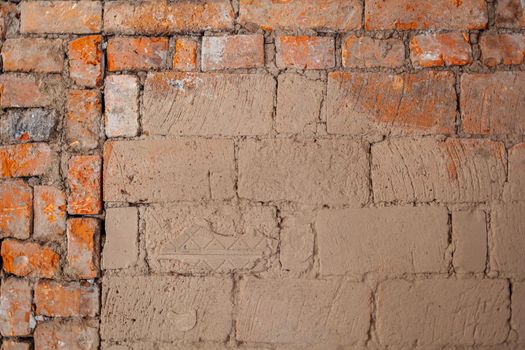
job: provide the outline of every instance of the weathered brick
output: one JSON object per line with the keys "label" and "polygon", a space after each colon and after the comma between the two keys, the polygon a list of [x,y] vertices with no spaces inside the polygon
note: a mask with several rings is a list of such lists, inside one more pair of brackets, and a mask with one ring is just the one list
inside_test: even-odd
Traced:
{"label": "weathered brick", "polygon": [[95,33],[100,31],[102,27],[102,6],[100,1],[92,1],[85,0],[81,1],[26,1],[22,2],[20,7],[21,15],[21,22],[20,31],[23,33],[73,33],[78,34]]}
{"label": "weathered brick", "polygon": [[52,281],[43,280],[36,283],[34,294],[34,300],[36,307],[36,314],[39,315],[54,317],[94,317],[98,314],[99,304],[99,293],[98,286],[94,285],[75,283],[63,283]]}
{"label": "weathered brick", "polygon": [[196,39],[188,37],[178,37],[175,42],[175,51],[173,57],[172,66],[174,70],[187,71],[192,71],[197,69],[197,58],[198,42]]}
{"label": "weathered brick", "polygon": [[92,35],[88,36],[84,36],[70,42],[68,46],[69,68],[70,77],[76,84],[88,87],[99,87],[102,83],[102,64],[103,54],[101,48],[102,40],[102,36],[98,35]]}
{"label": "weathered brick", "polygon": [[17,7],[15,3],[8,2],[2,1],[0,4],[0,40],[4,40],[8,27],[12,20],[12,18],[16,16],[17,12]]}
{"label": "weathered brick", "polygon": [[142,125],[145,135],[258,135],[267,134],[271,129],[275,83],[272,76],[264,74],[239,74],[166,72],[149,74],[145,84],[142,113]]}
{"label": "weathered brick", "polygon": [[19,241],[10,239],[2,240],[1,251],[4,271],[15,275],[24,277],[26,276],[30,277],[51,278],[55,277],[59,271],[60,256],[51,248],[42,246],[36,243]]}
{"label": "weathered brick", "polygon": [[47,241],[56,241],[63,237],[66,229],[66,200],[65,193],[56,187],[48,186],[34,186],[34,226],[33,237],[38,240]]}
{"label": "weathered brick", "polygon": [[4,146],[0,146],[0,178],[5,177],[26,177],[44,175],[49,168],[55,155],[46,143],[29,143],[27,144],[12,145]]}
{"label": "weathered brick", "polygon": [[138,229],[139,221],[137,208],[131,207],[124,207],[122,208],[110,208],[106,209],[105,224],[105,239],[104,248],[102,256],[102,267],[105,269],[117,269],[133,267],[137,261],[138,255]]}
{"label": "weathered brick", "polygon": [[324,88],[324,82],[317,80],[313,80],[298,74],[290,73],[279,74],[278,81],[277,110],[275,120],[275,128],[280,133],[300,133],[306,131],[316,132],[316,124],[319,118]]}
{"label": "weathered brick", "polygon": [[424,138],[415,140],[409,139],[394,139],[374,144],[371,149],[372,161],[372,182],[374,186],[374,196],[376,201],[383,202],[399,201],[406,202],[428,202],[436,200],[446,202],[471,202],[486,201],[500,198],[502,191],[502,187],[505,180],[505,150],[502,143],[487,140],[465,139],[449,139],[442,141]]}
{"label": "weathered brick", "polygon": [[30,350],[30,348],[31,344],[27,342],[14,340],[3,340],[1,349],[4,350]]}
{"label": "weathered brick", "polygon": [[22,38],[16,39],[9,39],[4,42],[2,49],[3,71],[37,72],[50,73],[56,72],[58,73],[62,71],[64,62],[64,53],[62,47],[62,41],[57,39]]}
{"label": "weathered brick", "polygon": [[449,72],[422,71],[414,74],[407,73],[398,75],[383,73],[353,73],[339,72],[329,73],[327,96],[325,102],[327,125],[328,132],[333,134],[368,135],[406,135],[447,134],[454,133],[456,114],[456,93],[454,87],[455,82],[454,75]]}
{"label": "weathered brick", "polygon": [[417,1],[407,0],[388,1],[380,0],[370,0],[366,2],[365,13],[365,26],[367,30],[376,30],[393,29],[402,30],[425,29],[454,29],[465,30],[484,29],[488,23],[487,3],[483,0],[434,1],[430,0]]}
{"label": "weathered brick", "polygon": [[54,105],[63,95],[62,81],[59,76],[53,75],[38,78],[32,75],[20,74],[4,74],[0,76],[0,107],[4,108],[21,107],[19,108],[42,107],[46,107]]}
{"label": "weathered brick", "polygon": [[523,63],[525,59],[525,35],[521,34],[501,34],[492,33],[481,35],[480,44],[482,56],[481,58],[484,64],[490,67],[494,67],[499,64],[510,65],[518,65]]}
{"label": "weathered brick", "polygon": [[525,110],[525,100],[523,97],[523,91],[525,91],[525,72],[515,72],[497,72],[490,74],[463,74],[461,78],[461,100],[460,104],[462,113],[463,124],[463,128],[466,133],[488,135],[522,135],[525,131],[525,118],[521,118]]}
{"label": "weathered brick", "polygon": [[338,31],[344,31],[361,28],[362,2],[355,0],[319,0],[314,2],[307,0],[275,1],[265,0],[240,0],[240,21],[243,26],[258,26],[265,30],[284,29],[294,30],[299,29],[303,30],[308,29]]}
{"label": "weathered brick", "polygon": [[196,2],[192,0],[183,0],[176,3],[169,3],[158,1],[147,1],[139,3],[132,3],[128,1],[113,1],[105,3],[104,16],[104,28],[107,33],[138,34],[172,34],[176,32],[200,32],[208,30],[216,31],[232,29],[234,20],[233,8],[228,0],[212,0],[204,2]]}
{"label": "weathered brick", "polygon": [[77,320],[67,321],[53,320],[37,324],[34,335],[35,350],[55,350],[59,349],[78,350],[94,350],[99,349],[98,320]]}
{"label": "weathered brick", "polygon": [[525,256],[521,253],[525,247],[525,238],[522,236],[525,229],[525,204],[521,203],[505,203],[507,204],[494,205],[491,214],[491,234],[489,238],[489,244],[490,270],[502,273],[503,275],[521,279],[525,276],[525,272],[523,268],[525,261]]}
{"label": "weathered brick", "polygon": [[350,274],[357,277],[361,277],[367,273],[378,273],[382,275],[400,275],[406,273],[418,273],[447,272],[448,264],[445,253],[448,246],[448,214],[445,208],[433,207],[393,207],[389,208],[326,210],[320,213],[315,223],[319,253],[320,271],[322,275],[339,275]]}
{"label": "weathered brick", "polygon": [[335,49],[334,38],[330,37],[298,36],[278,36],[276,39],[276,65],[280,68],[315,69],[322,69],[333,68],[335,65]]}
{"label": "weathered brick", "polygon": [[218,139],[213,140],[205,139],[166,139],[158,140],[123,141],[106,142],[104,150],[105,167],[104,174],[104,195],[105,201],[146,202],[153,202],[179,200],[224,199],[232,198],[234,194],[234,148],[232,140]]}
{"label": "weathered brick", "polygon": [[377,294],[377,310],[376,329],[381,345],[398,345],[408,347],[416,343],[421,346],[442,346],[450,344],[463,345],[477,344],[482,345],[499,344],[505,340],[508,332],[508,325],[507,320],[510,315],[508,286],[506,280],[455,280],[440,279],[436,280],[405,281],[401,280],[388,281],[380,284]]}
{"label": "weathered brick", "polygon": [[354,35],[350,35],[344,39],[342,50],[342,62],[343,66],[352,68],[357,67],[371,68],[372,67],[384,67],[395,68],[403,65],[405,57],[405,50],[403,42],[399,39],[376,39],[369,37],[358,37]]}
{"label": "weathered brick", "polygon": [[255,271],[263,271],[267,269],[270,256],[276,252],[278,231],[275,208],[248,206],[239,207],[228,205],[184,205],[157,206],[147,207],[143,213],[146,251],[149,265],[154,272],[201,273],[221,273]]}
{"label": "weathered brick", "polygon": [[507,197],[512,200],[525,200],[525,180],[523,176],[525,173],[525,143],[520,143],[510,148],[508,152],[508,182],[506,186]]}
{"label": "weathered brick", "polygon": [[513,283],[512,288],[512,316],[511,323],[512,329],[516,330],[518,337],[517,342],[521,344],[525,344],[525,282],[520,282],[518,283]]}
{"label": "weathered brick", "polygon": [[410,47],[411,59],[415,66],[424,67],[463,65],[468,64],[472,62],[472,52],[468,35],[467,33],[456,33],[448,33],[426,34],[417,35],[412,38],[410,42]]}
{"label": "weathered brick", "polygon": [[343,139],[333,140],[319,140],[297,141],[289,139],[277,140],[245,140],[240,143],[238,155],[239,169],[238,192],[240,197],[260,201],[294,201],[313,204],[365,204],[368,200],[368,159],[365,146],[358,142]]}
{"label": "weathered brick", "polygon": [[480,210],[463,210],[452,212],[452,242],[454,246],[453,265],[456,272],[463,273],[480,273],[485,271],[486,264],[487,244],[487,230],[486,215],[484,211]]}
{"label": "weathered brick", "polygon": [[231,294],[233,283],[230,278],[198,277],[161,277],[141,276],[139,277],[105,277],[102,283],[103,293],[103,299],[101,322],[101,336],[103,340],[121,341],[148,340],[159,342],[182,340],[187,342],[194,341],[212,341],[221,342],[226,341],[231,330],[232,318],[232,298]]}
{"label": "weathered brick", "polygon": [[54,136],[56,128],[58,116],[55,110],[39,109],[12,109],[7,111],[7,115],[4,119],[0,119],[0,142],[12,143],[19,142],[35,142],[48,141]]}
{"label": "weathered brick", "polygon": [[102,108],[100,93],[94,90],[69,90],[67,98],[67,113],[65,121],[65,138],[68,145],[75,150],[88,150],[96,148],[99,143]]}
{"label": "weathered brick", "polygon": [[67,220],[67,265],[65,270],[68,275],[77,279],[89,279],[96,278],[98,275],[100,256],[100,249],[99,245],[100,239],[100,220],[93,218],[71,218]]}
{"label": "weathered brick", "polygon": [[107,67],[108,71],[117,71],[128,70],[137,71],[164,68],[167,63],[168,38],[138,37],[114,37],[109,39],[107,47]]}
{"label": "weathered brick", "polygon": [[35,323],[31,310],[32,304],[32,294],[31,287],[28,281],[15,278],[3,279],[0,290],[0,333],[4,336],[25,336],[30,335]]}
{"label": "weathered brick", "polygon": [[21,180],[0,181],[0,237],[13,237],[21,239],[29,238],[31,231],[32,201],[32,191],[30,187]]}
{"label": "weathered brick", "polygon": [[496,18],[495,22],[497,27],[506,28],[525,28],[525,5],[522,1],[518,0],[500,0],[497,2],[496,13]]}
{"label": "weathered brick", "polygon": [[285,271],[289,271],[293,273],[298,274],[308,270],[313,263],[314,251],[314,234],[311,222],[314,215],[311,211],[307,210],[291,213],[280,210],[280,216],[282,219],[280,226],[281,227],[279,236],[280,240],[279,259],[282,267]]}
{"label": "weathered brick", "polygon": [[206,71],[226,69],[249,68],[255,68],[264,66],[264,36],[256,33],[251,35],[206,36],[202,38],[202,69]]}
{"label": "weathered brick", "polygon": [[93,156],[73,156],[69,161],[67,180],[69,190],[67,204],[68,213],[82,215],[97,214],[102,210],[101,191],[101,158],[95,155]]}
{"label": "weathered brick", "polygon": [[341,347],[366,340],[370,320],[371,298],[369,289],[364,284],[341,281],[315,280],[264,280],[248,279],[240,281],[239,292],[239,308],[236,323],[236,330],[237,339],[244,342],[271,342],[295,344],[333,344]]}
{"label": "weathered brick", "polygon": [[105,132],[107,137],[132,137],[137,135],[139,126],[138,122],[139,114],[139,83],[136,77],[129,75],[111,75],[105,79],[105,90],[104,94],[105,100]]}

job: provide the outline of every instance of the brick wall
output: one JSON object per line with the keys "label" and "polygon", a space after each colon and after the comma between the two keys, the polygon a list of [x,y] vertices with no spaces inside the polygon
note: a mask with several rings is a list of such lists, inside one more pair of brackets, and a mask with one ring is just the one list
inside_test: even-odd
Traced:
{"label": "brick wall", "polygon": [[525,349],[525,3],[521,0],[297,0],[64,1],[0,0],[0,230],[2,265],[0,292],[0,332],[3,350],[88,349],[126,350],[159,349],[371,350],[434,349],[506,350]]}

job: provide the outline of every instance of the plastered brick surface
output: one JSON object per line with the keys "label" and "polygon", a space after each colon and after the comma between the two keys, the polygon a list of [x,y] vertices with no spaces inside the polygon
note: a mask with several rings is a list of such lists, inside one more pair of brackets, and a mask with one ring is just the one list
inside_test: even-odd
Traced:
{"label": "plastered brick surface", "polygon": [[1,350],[525,350],[525,1],[519,0],[0,0],[0,335]]}

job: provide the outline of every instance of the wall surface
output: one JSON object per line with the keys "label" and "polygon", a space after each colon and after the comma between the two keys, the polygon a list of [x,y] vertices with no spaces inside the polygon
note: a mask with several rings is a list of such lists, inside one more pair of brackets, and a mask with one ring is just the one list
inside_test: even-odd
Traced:
{"label": "wall surface", "polygon": [[3,350],[151,350],[186,349],[303,350],[525,350],[525,1],[519,0],[291,0],[66,1],[0,0],[0,231],[2,266],[0,290],[0,331]]}

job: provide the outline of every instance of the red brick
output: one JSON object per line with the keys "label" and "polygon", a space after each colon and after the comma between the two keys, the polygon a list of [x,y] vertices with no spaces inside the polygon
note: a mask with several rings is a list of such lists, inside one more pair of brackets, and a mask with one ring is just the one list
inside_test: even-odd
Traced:
{"label": "red brick", "polygon": [[2,53],[3,67],[4,71],[39,72],[48,73],[61,72],[63,68],[64,58],[64,54],[62,48],[62,41],[60,40],[34,38],[20,38],[18,39],[9,39],[5,41],[2,47]]}
{"label": "red brick", "polygon": [[168,42],[168,38],[133,37],[116,37],[109,39],[107,48],[108,66],[108,71],[132,70],[137,71],[162,68],[166,66],[167,58]]}
{"label": "red brick", "polygon": [[30,335],[35,322],[31,313],[32,300],[31,287],[28,281],[15,278],[9,278],[2,281],[0,292],[0,333],[4,336],[25,336]]}
{"label": "red brick", "polygon": [[264,66],[264,36],[256,34],[254,35],[211,36],[204,37],[202,43],[202,69],[206,71],[213,70],[244,68],[254,68]]}
{"label": "red brick", "polygon": [[4,146],[0,146],[0,178],[5,177],[26,177],[44,175],[49,168],[51,164],[53,156],[51,149],[46,143],[29,143],[27,144],[12,145]]}
{"label": "red brick", "polygon": [[88,150],[96,148],[99,143],[102,115],[102,107],[100,93],[94,90],[72,90],[68,92],[67,103],[67,113],[65,121],[65,136],[67,144],[72,148],[76,150]]}
{"label": "red brick", "polygon": [[46,241],[59,240],[65,234],[66,222],[66,202],[65,193],[59,189],[51,186],[34,186],[34,228],[33,237],[38,240]]}
{"label": "red brick", "polygon": [[233,28],[234,14],[229,0],[214,0],[203,2],[191,0],[182,0],[175,3],[169,3],[158,1],[147,1],[139,3],[132,3],[128,1],[113,1],[105,3],[104,16],[104,28],[107,33],[138,34],[172,34],[176,32],[201,32],[207,30],[227,30]]}
{"label": "red brick", "polygon": [[91,218],[70,218],[67,223],[67,264],[66,273],[72,277],[79,279],[91,279],[97,277],[99,268],[100,252],[99,246],[100,232],[100,223],[97,219]]}
{"label": "red brick", "polygon": [[401,30],[424,29],[454,29],[465,30],[482,29],[486,27],[488,19],[486,0],[461,0],[439,1],[426,0],[422,1],[404,0],[369,0],[366,1],[365,16],[365,26],[367,30],[375,30],[394,29]]}
{"label": "red brick", "polygon": [[56,87],[61,83],[61,79],[57,76],[49,76],[45,78],[37,78],[31,75],[19,74],[5,74],[0,76],[0,108],[19,107],[46,107],[52,105],[61,95]]}
{"label": "red brick", "polygon": [[523,97],[523,92],[525,88],[525,72],[496,72],[492,74],[463,74],[461,78],[461,101],[460,105],[462,113],[464,132],[471,134],[494,135],[522,135],[525,131],[525,118],[522,117],[525,113],[525,100]]}
{"label": "red brick", "polygon": [[21,180],[13,180],[0,182],[0,237],[13,237],[21,239],[29,238],[31,231],[32,201],[32,191],[30,187]]}
{"label": "red brick", "polygon": [[499,64],[510,65],[518,65],[523,63],[525,59],[525,35],[521,34],[491,34],[482,35],[480,41],[481,52],[482,54],[481,59],[484,64],[490,67],[494,67]]}
{"label": "red brick", "polygon": [[23,277],[27,276],[31,277],[52,278],[58,274],[60,267],[60,256],[51,248],[42,246],[36,243],[19,241],[10,239],[2,241],[1,252],[4,271]]}
{"label": "red brick", "polygon": [[414,36],[410,42],[411,59],[415,66],[426,67],[460,65],[465,65],[472,62],[472,57],[468,34],[466,33],[445,33],[443,34],[424,34]]}
{"label": "red brick", "polygon": [[20,31],[23,33],[74,33],[78,34],[95,33],[100,31],[102,27],[102,6],[100,1],[92,1],[85,0],[81,1],[33,1],[29,2],[25,1],[21,3],[21,22]]}
{"label": "red brick", "polygon": [[54,320],[38,324],[35,330],[34,336],[35,350],[57,350],[61,349],[74,350],[95,350],[99,349],[98,321],[94,320],[80,320],[64,321]]}
{"label": "red brick", "polygon": [[89,36],[85,36],[72,41],[68,44],[68,49],[70,76],[75,82],[76,84],[88,87],[96,87],[102,85],[102,60],[103,54],[101,49],[102,37],[98,35],[93,35]]}
{"label": "red brick", "polygon": [[299,29],[303,30],[308,29],[339,31],[345,31],[355,29],[359,29],[361,25],[362,6],[360,1],[354,0],[319,0],[315,1],[307,0],[292,0],[282,1],[260,0],[240,0],[240,21],[243,26],[249,26],[256,25],[265,30],[284,29],[294,30]]}
{"label": "red brick", "polygon": [[523,1],[519,0],[498,0],[496,10],[496,26],[503,28],[525,28],[525,5]]}
{"label": "red brick", "polygon": [[280,36],[276,38],[276,47],[277,51],[276,62],[279,68],[317,69],[325,69],[335,67],[335,50],[334,39],[330,37],[289,36]]}
{"label": "red brick", "polygon": [[454,133],[455,128],[456,110],[456,93],[454,88],[455,80],[453,74],[448,72],[423,71],[414,74],[362,73],[333,72],[329,74],[327,96],[325,100],[327,125],[328,132],[335,134],[369,135],[446,134]]}
{"label": "red brick", "polygon": [[366,68],[375,67],[388,67],[393,68],[402,66],[405,58],[405,50],[403,42],[399,39],[375,39],[368,37],[359,37],[352,35],[346,38],[343,43],[342,54],[342,62],[344,67],[362,67]]}
{"label": "red brick", "polygon": [[2,343],[2,350],[30,350],[30,343],[21,341],[11,340],[4,340]]}
{"label": "red brick", "polygon": [[97,286],[83,283],[63,283],[45,280],[38,282],[35,286],[34,296],[36,308],[36,314],[53,317],[94,317],[97,315],[99,306],[99,292]]}
{"label": "red brick", "polygon": [[196,70],[197,66],[197,55],[198,43],[196,39],[188,38],[181,37],[176,39],[175,46],[175,51],[172,64],[174,70],[187,71],[191,71]]}
{"label": "red brick", "polygon": [[17,9],[16,4],[2,1],[0,3],[0,40],[4,40],[6,32],[9,24],[11,15],[15,15],[17,11]]}
{"label": "red brick", "polygon": [[69,188],[68,203],[67,205],[69,214],[85,215],[96,214],[100,212],[102,207],[101,198],[101,158],[98,156],[73,156],[69,162],[69,168],[67,182]]}

